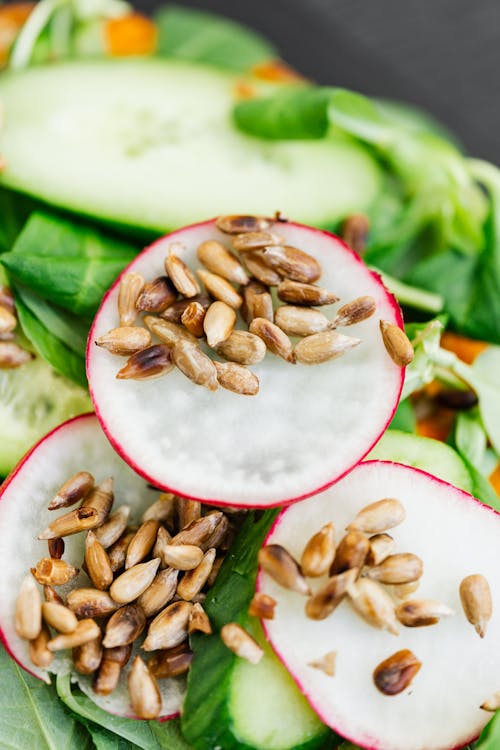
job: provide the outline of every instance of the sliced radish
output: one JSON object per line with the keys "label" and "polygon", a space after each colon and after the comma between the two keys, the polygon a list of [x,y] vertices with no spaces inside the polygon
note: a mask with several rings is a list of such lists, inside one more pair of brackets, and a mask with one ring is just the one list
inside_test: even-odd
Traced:
{"label": "sliced radish", "polygon": [[[93,343],[118,324],[119,279],[105,297],[91,329],[87,354],[87,372],[96,413],[112,445],[133,468],[156,486],[209,503],[264,507],[294,502],[330,485],[352,468],[377,441],[392,417],[402,387],[403,369],[392,362],[384,347],[379,329],[380,318],[401,326],[400,309],[377,277],[334,235],[301,225],[281,222],[277,229],[288,245],[303,249],[320,261],[323,271],[319,284],[339,295],[341,302],[321,309],[331,319],[340,306],[360,296],[371,295],[376,301],[376,314],[353,327],[339,330],[361,339],[361,344],[340,358],[316,366],[292,365],[269,353],[252,368],[261,382],[258,396],[242,396],[221,388],[216,393],[195,385],[177,370],[152,381],[116,380],[122,360]],[[171,243],[178,242],[186,246],[182,257],[192,270],[200,267],[195,254],[200,243],[214,238],[230,248],[230,239],[210,221],[177,231],[147,248],[128,268],[150,280],[164,274],[164,261]]]}
{"label": "sliced radish", "polygon": [[[257,589],[277,600],[274,619],[262,621],[273,648],[323,721],[355,744],[373,750],[446,750],[469,744],[479,733],[492,715],[479,707],[500,689],[500,586],[498,580],[498,541],[500,537],[500,516],[462,491],[419,470],[392,463],[373,461],[360,464],[345,478],[320,495],[286,509],[280,514],[266,541],[266,545],[281,545],[299,561],[307,541],[327,523],[334,522],[337,543],[358,512],[366,505],[384,498],[398,498],[406,511],[406,518],[387,533],[394,537],[396,553],[412,552],[422,559],[425,568],[418,589],[408,599],[436,600],[443,615],[449,607],[455,613],[427,627],[405,627],[399,623],[399,637],[366,622],[354,610],[346,597],[326,620],[311,620],[305,615],[305,597],[279,586],[267,573],[259,572]],[[494,613],[482,639],[465,617],[458,591],[462,580],[472,574],[482,574],[490,585]],[[373,673],[379,664],[401,650],[410,650],[422,666],[406,688],[397,695],[386,696],[375,687]],[[328,676],[318,665],[330,652],[336,652],[334,676]],[[306,579],[314,593],[325,584],[327,577]],[[401,659],[413,659],[406,652]],[[386,594],[395,592],[387,585]]]}
{"label": "sliced radish", "polygon": [[[68,421],[43,438],[20,463],[3,485],[0,494],[0,568],[5,572],[0,578],[0,637],[10,655],[27,671],[45,681],[50,682],[49,672],[63,674],[71,671],[82,690],[93,700],[110,713],[126,716],[132,715],[127,689],[126,678],[132,659],[124,670],[117,688],[110,696],[100,696],[91,691],[92,676],[86,677],[72,671],[71,651],[59,651],[48,671],[34,666],[30,659],[28,642],[19,638],[14,627],[15,605],[21,583],[31,567],[40,559],[47,556],[47,542],[38,540],[36,535],[53,520],[56,513],[47,510],[48,502],[68,477],[83,469],[92,473],[98,482],[110,476],[114,477],[116,505],[130,505],[135,520],[159,496],[116,455],[103,434],[95,415],[85,415]],[[162,693],[162,716],[167,719],[179,713],[184,692],[184,683],[182,678],[163,680],[159,682]],[[84,553],[85,534],[77,534],[65,538],[64,559],[80,568]],[[78,577],[58,590],[63,592],[75,587],[91,585],[83,572]]]}

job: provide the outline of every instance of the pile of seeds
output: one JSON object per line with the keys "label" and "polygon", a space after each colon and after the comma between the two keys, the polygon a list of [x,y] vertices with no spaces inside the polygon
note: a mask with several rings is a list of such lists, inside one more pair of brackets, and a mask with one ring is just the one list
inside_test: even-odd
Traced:
{"label": "pile of seeds", "polygon": [[6,286],[0,285],[0,369],[14,369],[32,360],[34,355],[19,345],[15,341],[15,330],[17,327],[17,319],[13,294],[11,290]]}
{"label": "pile of seeds", "polygon": [[[112,478],[96,486],[90,473],[81,471],[68,479],[48,505],[49,510],[59,510],[79,503],[78,507],[59,516],[37,537],[48,542],[48,556],[38,561],[21,585],[16,607],[16,631],[21,638],[28,640],[31,660],[37,667],[48,668],[58,650],[71,649],[75,670],[84,675],[94,674],[93,689],[98,695],[108,695],[116,688],[123,668],[130,659],[133,645],[153,654],[147,663],[140,655],[135,656],[128,674],[128,686],[132,710],[141,718],[154,718],[161,713],[161,697],[156,680],[186,674],[192,658],[187,639],[191,632],[211,633],[211,625],[202,605],[207,590],[213,585],[224,557],[244,516],[244,511],[234,511],[227,515],[219,510],[168,494],[162,494],[144,513],[138,526],[131,525],[130,507],[123,505],[112,511],[114,499]],[[64,538],[80,532],[86,533],[84,560],[66,562]],[[66,587],[64,598],[56,589],[73,581],[79,573],[79,565],[89,580],[74,587]],[[43,585],[44,602],[39,588],[37,584]]]}
{"label": "pile of seeds", "polygon": [[[231,238],[232,251],[216,239],[204,241],[197,249],[197,256],[203,268],[194,273],[182,260],[183,245],[172,243],[164,262],[165,274],[147,282],[139,273],[126,273],[121,280],[118,299],[120,326],[99,337],[95,343],[113,354],[130,357],[117,374],[116,378],[143,380],[162,376],[176,367],[196,384],[214,391],[220,386],[239,394],[254,395],[259,391],[259,378],[248,367],[263,360],[268,351],[292,364],[315,365],[337,358],[359,344],[360,340],[340,333],[337,329],[357,324],[371,317],[377,307],[371,296],[362,296],[343,305],[331,320],[317,308],[340,301],[336,294],[317,285],[322,269],[317,260],[302,250],[288,245],[276,229],[283,220],[251,216],[222,216],[216,221],[217,228]],[[400,327],[386,321],[380,321],[382,338],[389,354],[399,366],[407,365],[414,355],[411,345]],[[237,330],[238,312],[248,330]],[[227,361],[220,362],[207,355],[207,351]],[[143,314],[142,325],[137,324],[138,313]],[[284,303],[275,307],[276,299]]]}
{"label": "pile of seeds", "polygon": [[[418,588],[423,572],[423,562],[417,555],[407,552],[397,552],[395,539],[387,532],[403,522],[406,515],[404,507],[398,499],[386,498],[365,506],[347,527],[345,535],[336,543],[333,522],[325,525],[306,543],[299,563],[285,548],[278,544],[263,546],[259,553],[259,565],[280,586],[307,597],[305,611],[307,618],[321,620],[329,617],[344,600],[371,626],[399,636],[401,625],[409,628],[435,625],[444,617],[452,616],[454,612],[444,603],[426,598],[410,598]],[[373,674],[374,685],[384,695],[397,695],[408,687],[423,664],[406,648],[395,653],[375,667]],[[492,612],[491,594],[488,582],[482,575],[472,574],[461,580],[459,591],[464,613],[480,637],[484,637]],[[250,610],[262,618],[273,619],[276,601],[268,596],[256,593]],[[333,677],[335,670],[335,650],[309,665]],[[329,576],[326,582],[312,594],[307,578],[317,578]],[[486,710],[494,710],[491,706],[500,707],[499,693],[481,706]]]}

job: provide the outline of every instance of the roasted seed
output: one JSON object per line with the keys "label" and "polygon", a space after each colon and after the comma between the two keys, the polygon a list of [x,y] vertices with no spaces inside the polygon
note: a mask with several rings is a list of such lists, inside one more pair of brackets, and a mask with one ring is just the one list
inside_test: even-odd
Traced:
{"label": "roasted seed", "polygon": [[335,665],[337,653],[336,651],[330,651],[320,658],[320,659],[309,662],[308,666],[312,667],[321,671],[325,673],[327,676],[332,677],[335,675]]}
{"label": "roasted seed", "polygon": [[216,225],[219,230],[227,234],[239,234],[251,232],[259,232],[268,230],[274,225],[274,220],[267,217],[246,215],[230,215],[217,217]]}
{"label": "roasted seed", "polygon": [[113,329],[101,336],[95,341],[96,345],[106,349],[113,354],[124,356],[129,356],[146,348],[151,344],[151,335],[149,331],[141,327],[137,326],[133,327],[122,327]]}
{"label": "roasted seed", "polygon": [[185,643],[171,649],[162,650],[155,653],[148,663],[149,668],[153,675],[158,678],[166,678],[175,677],[185,673],[189,670],[193,657],[193,652],[189,650],[188,645]]}
{"label": "roasted seed", "polygon": [[361,322],[371,317],[374,313],[376,309],[376,300],[372,297],[368,295],[359,297],[341,307],[338,311],[332,323],[332,327],[350,326]]}
{"label": "roasted seed", "polygon": [[80,507],[61,516],[54,520],[37,538],[47,540],[67,536],[94,528],[100,524],[100,518],[98,510],[90,507]]}
{"label": "roasted seed", "polygon": [[44,602],[42,605],[42,616],[47,625],[53,628],[59,632],[65,634],[74,632],[78,624],[78,621],[73,611],[61,604],[53,602]]}
{"label": "roasted seed", "polygon": [[162,705],[162,698],[156,680],[140,656],[136,656],[134,660],[128,676],[128,688],[131,706],[135,714],[142,719],[154,719],[160,714]]}
{"label": "roasted seed", "polygon": [[147,618],[154,616],[170,602],[174,596],[176,592],[179,570],[171,568],[165,568],[158,573],[148,589],[141,594],[136,602],[142,609]]}
{"label": "roasted seed", "polygon": [[266,286],[278,286],[282,280],[282,276],[265,262],[260,251],[258,252],[246,253],[244,260],[247,269],[253,277]]}
{"label": "roasted seed", "polygon": [[38,583],[54,586],[64,585],[78,574],[78,569],[63,560],[50,558],[43,558],[37,564],[35,568],[31,568],[31,572]]}
{"label": "roasted seed", "polygon": [[353,531],[347,533],[340,542],[330,569],[330,575],[336,575],[352,568],[357,568],[360,572],[365,563],[370,547],[370,543],[367,537],[359,531]]}
{"label": "roasted seed", "polygon": [[418,627],[436,624],[442,617],[453,615],[455,613],[449,607],[439,601],[420,599],[403,601],[396,609],[396,617],[405,627]]}
{"label": "roasted seed", "polygon": [[6,309],[12,313],[16,312],[15,311],[15,307],[14,296],[12,290],[8,287],[4,285],[0,285],[0,306]]}
{"label": "roasted seed", "polygon": [[191,601],[195,595],[199,593],[205,584],[207,580],[214,562],[216,554],[216,550],[211,547],[204,555],[202,560],[197,567],[186,572],[177,587],[177,594],[183,599],[187,601]]}
{"label": "roasted seed", "polygon": [[224,561],[225,557],[223,555],[216,558],[210,574],[207,580],[207,585],[210,589],[212,587],[216,580],[221,567]]}
{"label": "roasted seed", "polygon": [[0,341],[0,370],[10,370],[26,364],[32,360],[35,355],[20,346],[9,341]]}
{"label": "roasted seed", "polygon": [[100,637],[100,631],[99,627],[95,621],[91,619],[84,619],[79,621],[75,630],[70,633],[59,635],[49,641],[47,645],[48,649],[52,652],[76,647]]}
{"label": "roasted seed", "polygon": [[417,580],[412,582],[404,584],[397,584],[392,586],[392,592],[396,598],[401,599],[405,599],[419,588],[420,584],[420,580]]}
{"label": "roasted seed", "polygon": [[58,538],[50,539],[48,541],[48,551],[51,558],[57,559],[61,559],[64,553],[65,547],[65,543],[62,538],[56,537]]}
{"label": "roasted seed", "polygon": [[244,285],[248,283],[248,276],[240,263],[235,256],[224,247],[221,243],[214,240],[204,241],[198,248],[197,253],[199,261],[211,272],[219,275],[231,282]]}
{"label": "roasted seed", "polygon": [[60,604],[64,604],[64,600],[56,591],[52,586],[46,584],[43,588],[45,601],[50,602],[55,602]]}
{"label": "roasted seed", "polygon": [[137,313],[136,303],[145,285],[145,281],[142,275],[138,273],[127,273],[122,276],[120,284],[118,300],[118,309],[121,326],[132,326],[135,321]]}
{"label": "roasted seed", "polygon": [[123,604],[131,602],[143,593],[151,584],[156,574],[160,562],[160,558],[155,558],[147,562],[138,564],[130,568],[116,578],[110,588],[110,595],[118,603]]}
{"label": "roasted seed", "polygon": [[29,652],[32,663],[39,667],[44,668],[49,667],[53,660],[53,653],[48,649],[47,645],[51,637],[49,628],[46,624],[42,623],[40,631],[34,639],[30,640],[29,647]]}
{"label": "roasted seed", "polygon": [[64,507],[70,506],[83,499],[94,487],[94,477],[88,472],[82,471],[75,474],[66,481],[59,489],[54,497],[50,502],[48,506],[48,510],[55,510]]}
{"label": "roasted seed", "polygon": [[404,584],[420,579],[423,573],[423,563],[419,557],[410,553],[400,553],[388,556],[383,562],[376,566],[368,569],[367,576],[372,579],[385,584]]}
{"label": "roasted seed", "polygon": [[242,365],[249,365],[256,364],[264,359],[266,352],[266,345],[260,337],[252,333],[245,331],[236,330],[232,332],[228,339],[217,346],[216,351],[226,359]]}
{"label": "roasted seed", "polygon": [[126,553],[131,540],[134,537],[135,533],[130,531],[125,534],[112,545],[108,550],[108,555],[110,562],[111,568],[114,573],[124,566],[126,557]]}
{"label": "roasted seed", "polygon": [[242,308],[242,314],[248,325],[253,319],[260,317],[267,319],[273,322],[274,318],[273,301],[267,287],[262,284],[258,281],[252,280],[243,291],[244,304]]}
{"label": "roasted seed", "polygon": [[189,616],[188,629],[188,633],[199,632],[209,635],[212,633],[212,628],[208,616],[200,603],[196,601],[193,606]]}
{"label": "roasted seed", "polygon": [[283,237],[273,232],[265,231],[258,231],[256,232],[247,232],[236,236],[233,240],[233,247],[239,252],[250,252],[263,249],[268,246],[278,245],[282,245],[285,241]]}
{"label": "roasted seed", "polygon": [[384,533],[380,533],[373,536],[369,539],[370,548],[365,562],[369,565],[378,565],[391,554],[393,553],[395,546],[395,541],[391,535]]}
{"label": "roasted seed", "polygon": [[192,545],[202,547],[210,540],[214,532],[220,523],[224,515],[221,511],[215,511],[199,519],[190,523],[187,527],[174,536],[170,543],[173,545]]}
{"label": "roasted seed", "polygon": [[163,522],[168,522],[173,516],[175,509],[175,496],[170,493],[162,493],[159,498],[146,509],[142,516],[141,521],[144,522],[150,520],[157,520]]}
{"label": "roasted seed", "polygon": [[95,639],[79,646],[75,647],[72,654],[74,666],[77,672],[81,674],[91,674],[97,671],[101,663],[103,651],[101,641],[101,635]]}
{"label": "roasted seed", "polygon": [[189,498],[176,497],[176,507],[178,523],[178,528],[181,530],[194,521],[200,519],[202,507],[200,502],[188,499]]}
{"label": "roasted seed", "polygon": [[111,616],[106,625],[105,635],[103,641],[104,647],[111,648],[130,645],[143,631],[146,625],[146,616],[141,607],[134,604],[129,604],[120,608]]}
{"label": "roasted seed", "polygon": [[95,587],[100,590],[107,590],[113,581],[113,573],[107,553],[92,531],[89,531],[86,538],[85,549],[85,562],[87,572]]}
{"label": "roasted seed", "polygon": [[77,617],[82,618],[92,618],[105,616],[114,612],[118,609],[119,605],[113,600],[107,592],[92,588],[81,588],[74,589],[67,594],[67,605],[70,610],[74,612]]}
{"label": "roasted seed", "polygon": [[143,290],[137,299],[136,306],[139,311],[161,313],[177,300],[177,291],[170,279],[165,276],[160,276],[145,285]]}
{"label": "roasted seed", "polygon": [[302,337],[328,330],[330,323],[329,319],[319,311],[304,307],[284,305],[276,308],[274,320],[277,326],[290,336],[298,336]]}
{"label": "roasted seed", "polygon": [[360,343],[360,339],[349,337],[332,330],[328,330],[305,337],[296,344],[294,350],[294,355],[297,362],[307,365],[313,365],[323,363],[330,360],[336,359],[355,347]]}
{"label": "roasted seed", "polygon": [[232,308],[237,309],[241,307],[243,300],[241,296],[225,278],[216,274],[200,269],[198,275],[209,293],[217,300],[224,302]]}
{"label": "roasted seed", "polygon": [[15,341],[16,335],[14,331],[10,332],[8,332],[0,333],[0,342],[11,342]]}
{"label": "roasted seed", "polygon": [[359,531],[364,533],[373,534],[379,533],[393,528],[403,522],[406,517],[406,512],[401,502],[395,499],[382,499],[366,506],[357,514],[352,522],[348,525],[347,529]]}
{"label": "roasted seed", "polygon": [[485,635],[489,621],[492,615],[492,603],[490,587],[485,577],[480,574],[472,574],[463,579],[460,585],[460,596],[463,609],[467,619],[474,627],[479,636],[483,638]]}
{"label": "roasted seed", "polygon": [[175,364],[182,373],[194,383],[205,387],[212,391],[218,390],[217,371],[213,362],[200,348],[197,344],[193,344],[185,340],[178,340],[175,345],[172,352],[172,357]]}
{"label": "roasted seed", "polygon": [[250,332],[260,337],[264,342],[268,350],[277,356],[279,356],[291,363],[295,363],[292,344],[288,337],[278,326],[266,319],[262,318],[255,318],[250,325]]}
{"label": "roasted seed", "polygon": [[328,523],[322,527],[320,531],[313,535],[307,543],[302,554],[300,565],[301,570],[304,576],[309,577],[319,577],[327,573],[334,560],[336,548],[335,541],[334,527],[332,523]]}
{"label": "roasted seed", "polygon": [[145,316],[144,322],[154,335],[156,335],[164,344],[173,347],[178,340],[183,339],[196,344],[196,338],[186,328],[179,324],[175,323],[153,316]]}
{"label": "roasted seed", "polygon": [[338,301],[339,297],[332,292],[315,285],[285,279],[279,283],[277,294],[280,300],[293,305],[319,306],[332,304]]}
{"label": "roasted seed", "polygon": [[118,684],[122,667],[127,663],[130,657],[132,649],[132,643],[131,645],[108,649],[104,648],[101,663],[92,685],[94,692],[100,695],[107,695],[113,692]]}
{"label": "roasted seed", "polygon": [[104,549],[111,547],[121,536],[126,529],[130,512],[130,508],[127,506],[120,506],[113,515],[112,514],[106,522],[95,530],[95,536]]}
{"label": "roasted seed", "polygon": [[345,243],[358,255],[362,255],[365,249],[368,234],[370,226],[369,218],[363,214],[353,214],[345,218],[341,228],[341,236]]}
{"label": "roasted seed", "polygon": [[164,263],[166,271],[177,291],[188,298],[194,297],[200,293],[200,287],[193,273],[179,256],[173,250],[182,249],[176,242],[171,247],[170,251],[166,258]]}
{"label": "roasted seed", "polygon": [[496,712],[500,707],[500,692],[495,692],[491,697],[481,704],[480,708],[486,711],[492,712]]}
{"label": "roasted seed", "polygon": [[204,321],[206,313],[206,309],[200,303],[193,301],[185,309],[181,317],[181,322],[192,335],[197,338],[203,337],[204,333]]}
{"label": "roasted seed", "polygon": [[[200,545],[201,549],[205,552],[210,548],[214,548],[229,549],[226,545],[229,536],[231,536],[231,528],[228,519],[224,514],[219,519],[219,520],[210,536]],[[212,515],[215,512],[220,512],[218,511],[211,511]]]}
{"label": "roasted seed", "polygon": [[348,596],[354,610],[367,622],[371,625],[382,630],[386,630],[395,635],[400,635],[394,608],[394,604],[388,593],[376,582],[366,578],[361,578],[348,587]]}
{"label": "roasted seed", "polygon": [[322,270],[320,265],[317,260],[306,252],[290,246],[268,246],[261,252],[265,263],[275,270],[281,275],[294,281],[309,283],[316,281],[321,276]]}
{"label": "roasted seed", "polygon": [[81,508],[94,508],[98,513],[99,521],[99,525],[102,525],[107,519],[111,510],[114,500],[114,482],[112,478],[108,478],[101,483],[90,492],[85,498],[82,503]]}
{"label": "roasted seed", "polygon": [[160,568],[164,568],[169,567],[164,558],[164,553],[166,549],[169,545],[171,540],[171,537],[169,533],[164,527],[160,526],[158,530],[157,536],[154,547],[153,546],[152,556],[161,559]]}
{"label": "roasted seed", "polygon": [[244,366],[233,362],[220,363],[215,361],[214,363],[216,368],[218,382],[224,388],[238,394],[245,395],[256,395],[259,390],[259,380],[257,375]]}
{"label": "roasted seed", "polygon": [[15,624],[15,628],[18,635],[25,640],[34,640],[40,633],[42,625],[42,604],[40,592],[32,576],[27,575],[22,581],[16,603]]}
{"label": "roasted seed", "polygon": [[248,611],[249,615],[257,617],[261,619],[274,619],[275,609],[277,602],[273,597],[260,592],[256,592],[251,601]]}
{"label": "roasted seed", "polygon": [[244,659],[253,664],[258,664],[264,653],[260,646],[241,626],[236,623],[229,623],[224,625],[220,632],[221,639],[226,646],[228,648],[239,657]]}
{"label": "roasted seed", "polygon": [[125,564],[125,568],[128,569],[145,559],[145,558],[154,546],[160,525],[160,522],[156,520],[149,520],[142,523],[129,545],[127,551]]}
{"label": "roasted seed", "polygon": [[194,297],[186,299],[180,299],[175,302],[161,314],[161,318],[169,322],[180,324],[182,321],[182,316],[187,307],[193,302],[199,304],[206,310],[212,302],[211,298],[205,294],[199,294]]}
{"label": "roasted seed", "polygon": [[405,333],[400,327],[387,321],[380,320],[380,328],[384,345],[389,355],[395,364],[401,367],[405,367],[413,361],[414,353],[412,345]]}
{"label": "roasted seed", "polygon": [[17,320],[14,314],[7,308],[0,304],[0,333],[4,334],[12,332],[16,328]]}
{"label": "roasted seed", "polygon": [[126,364],[117,372],[116,379],[122,379],[147,380],[163,376],[173,369],[173,365],[171,355],[171,347],[165,344],[150,346],[134,354],[128,359]]}
{"label": "roasted seed", "polygon": [[231,334],[234,328],[236,321],[236,314],[233,308],[221,301],[216,301],[210,305],[206,313],[203,324],[203,328],[207,338],[207,342],[210,347],[214,347],[226,340]]}
{"label": "roasted seed", "polygon": [[187,639],[189,618],[193,605],[192,603],[184,601],[176,601],[168,606],[158,614],[150,624],[147,635],[142,647],[146,651],[161,649],[172,648],[180,644]]}
{"label": "roasted seed", "polygon": [[410,650],[404,649],[394,654],[380,663],[374,671],[373,676],[375,685],[380,692],[389,696],[399,694],[409,686],[422,665],[421,663]]}
{"label": "roasted seed", "polygon": [[359,570],[356,568],[352,568],[330,578],[327,583],[315,592],[307,601],[305,607],[306,616],[315,620],[322,620],[329,616],[336,608],[346,595],[349,588],[359,575]]}
{"label": "roasted seed", "polygon": [[264,546],[259,550],[258,557],[258,563],[267,574],[275,581],[284,588],[295,591],[300,594],[310,596],[310,589],[301,572],[298,564],[292,556],[280,545],[274,544]]}

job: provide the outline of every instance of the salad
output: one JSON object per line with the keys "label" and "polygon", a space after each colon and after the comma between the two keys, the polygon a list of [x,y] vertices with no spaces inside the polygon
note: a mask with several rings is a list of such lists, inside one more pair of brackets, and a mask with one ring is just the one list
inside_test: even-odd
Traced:
{"label": "salad", "polygon": [[284,750],[331,747],[394,750],[496,749],[500,741],[497,547],[500,498],[500,173],[494,165],[465,156],[456,138],[430,116],[402,103],[375,99],[338,87],[319,87],[288,67],[268,41],[226,18],[169,4],[148,19],[123,0],[43,0],[0,7],[0,104],[0,435],[0,558],[6,574],[0,583],[1,747],[204,750]]}

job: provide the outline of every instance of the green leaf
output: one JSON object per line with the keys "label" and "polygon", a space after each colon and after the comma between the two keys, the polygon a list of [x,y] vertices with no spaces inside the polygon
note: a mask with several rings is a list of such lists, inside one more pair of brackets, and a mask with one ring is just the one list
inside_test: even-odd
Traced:
{"label": "green leaf", "polygon": [[500,453],[500,346],[490,346],[478,356],[471,367],[472,373],[471,384],[474,388],[479,398],[479,408],[482,420],[490,440],[498,454]]}
{"label": "green leaf", "polygon": [[457,416],[456,420],[454,437],[456,445],[462,456],[466,457],[471,464],[478,468],[482,463],[486,449],[487,441],[487,436],[477,408],[469,411],[460,412]]}
{"label": "green leaf", "polygon": [[93,745],[88,732],[65,711],[63,704],[59,702],[55,688],[33,677],[20,668],[0,646],[0,672],[2,676],[0,683],[0,746],[5,750],[79,750],[91,750]]}
{"label": "green leaf", "polygon": [[400,402],[388,429],[395,430],[400,430],[404,432],[413,433],[415,432],[416,422],[415,410],[410,399],[406,399]]}
{"label": "green leaf", "polygon": [[10,250],[27,219],[36,203],[29,198],[12,192],[4,188],[0,188],[0,253]]}
{"label": "green leaf", "polygon": [[84,721],[80,719],[82,725],[86,727],[90,734],[94,743],[96,750],[135,750],[140,746],[138,746],[100,726],[88,721]]}
{"label": "green leaf", "polygon": [[174,5],[160,10],[155,18],[159,33],[158,54],[189,61],[210,64],[233,71],[246,71],[255,65],[278,57],[276,50],[269,42],[255,32],[229,19],[200,10],[190,9]]}
{"label": "green leaf", "polygon": [[233,115],[237,126],[242,130],[254,136],[267,139],[298,139],[302,140],[322,138],[326,136],[329,126],[327,110],[330,93],[329,89],[306,87],[294,88],[265,99],[251,99],[240,103],[235,107]]}
{"label": "green leaf", "polygon": [[1,256],[1,261],[15,280],[40,296],[75,314],[90,317],[94,314],[105,292],[121,271],[136,255],[136,249],[88,226],[43,213],[37,212],[31,216],[11,251]]}
{"label": "green leaf", "polygon": [[478,740],[474,746],[474,750],[497,750],[500,746],[500,713],[498,710],[483,730]]}

